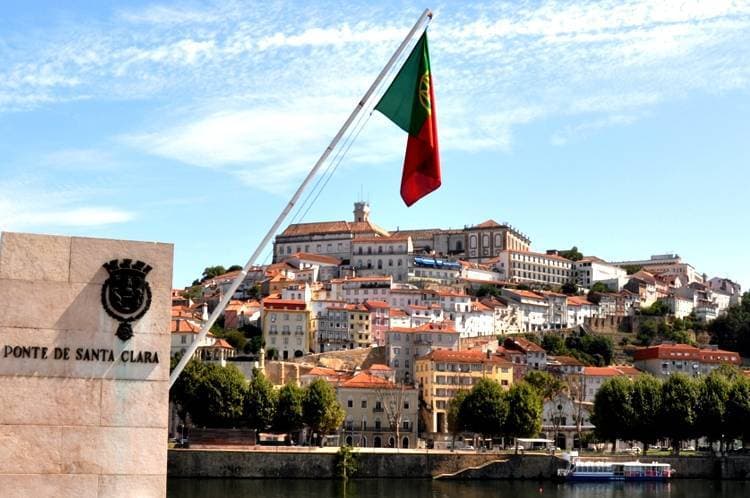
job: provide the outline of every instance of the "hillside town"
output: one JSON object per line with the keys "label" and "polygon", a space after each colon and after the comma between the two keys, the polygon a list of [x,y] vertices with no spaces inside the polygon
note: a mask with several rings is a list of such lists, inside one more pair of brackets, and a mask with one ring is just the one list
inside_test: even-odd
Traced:
{"label": "hillside town", "polygon": [[[559,386],[544,395],[539,438],[562,450],[582,447],[594,432],[593,406],[600,387],[613,378],[635,379],[645,373],[664,380],[677,373],[700,379],[725,364],[742,371],[743,356],[712,339],[711,324],[742,303],[742,288],[725,277],[709,277],[675,254],[662,254],[615,262],[580,253],[576,247],[566,250],[533,250],[530,237],[508,223],[490,220],[456,229],[387,230],[373,222],[368,203],[356,201],[351,220],[290,224],[274,241],[272,263],[250,269],[215,327],[198,347],[194,360],[225,368],[236,367],[248,383],[261,374],[277,391],[290,384],[304,388],[319,379],[333,387],[344,418],[328,436],[336,444],[363,447],[418,448],[470,448],[479,443],[454,429],[450,411],[453,399],[488,378],[507,391],[536,371],[550,376]],[[242,269],[213,267],[186,289],[172,291],[172,357],[181,357]],[[258,428],[260,441],[294,441],[294,435],[272,434],[270,423]],[[172,434],[190,423],[188,411],[173,409]]]}

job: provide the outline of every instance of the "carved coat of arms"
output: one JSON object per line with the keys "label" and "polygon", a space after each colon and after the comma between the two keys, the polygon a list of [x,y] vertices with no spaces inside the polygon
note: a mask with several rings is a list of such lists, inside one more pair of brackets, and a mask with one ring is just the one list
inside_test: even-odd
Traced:
{"label": "carved coat of arms", "polygon": [[109,276],[102,286],[101,295],[102,305],[109,316],[120,322],[116,332],[117,337],[124,341],[130,339],[133,335],[131,323],[143,317],[150,307],[152,296],[151,288],[145,277],[153,268],[142,261],[134,261],[130,259],[115,260],[108,261],[102,266],[108,271]]}

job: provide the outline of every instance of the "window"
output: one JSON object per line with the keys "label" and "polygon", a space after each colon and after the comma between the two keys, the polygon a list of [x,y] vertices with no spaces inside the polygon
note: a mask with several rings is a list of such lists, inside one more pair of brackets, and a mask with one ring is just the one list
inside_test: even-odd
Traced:
{"label": "window", "polygon": [[186,344],[187,342],[187,336],[183,335],[181,337],[181,344]]}
{"label": "window", "polygon": [[348,408],[352,408],[353,406],[353,401],[350,397],[347,401],[347,406]]}
{"label": "window", "polygon": [[366,399],[362,399],[361,402],[361,408],[367,408],[367,401]]}

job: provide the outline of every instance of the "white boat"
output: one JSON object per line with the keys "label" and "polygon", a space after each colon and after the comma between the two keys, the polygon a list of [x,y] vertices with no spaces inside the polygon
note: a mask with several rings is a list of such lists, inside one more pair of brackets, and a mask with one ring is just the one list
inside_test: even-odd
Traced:
{"label": "white boat", "polygon": [[600,461],[582,460],[578,458],[577,451],[569,454],[564,454],[563,458],[569,462],[567,468],[558,469],[558,477],[567,481],[664,481],[669,479],[673,473],[670,464],[655,462],[640,462],[639,460],[628,462]]}

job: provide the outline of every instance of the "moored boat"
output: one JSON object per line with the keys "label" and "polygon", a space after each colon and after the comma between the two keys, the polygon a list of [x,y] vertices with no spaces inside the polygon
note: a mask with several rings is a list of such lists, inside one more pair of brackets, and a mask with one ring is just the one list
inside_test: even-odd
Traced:
{"label": "moored boat", "polygon": [[558,469],[558,477],[567,481],[664,481],[669,479],[673,472],[670,464],[653,461],[649,462],[632,461],[628,462],[598,461],[583,460],[579,459],[576,452],[562,455],[569,463],[567,468]]}

